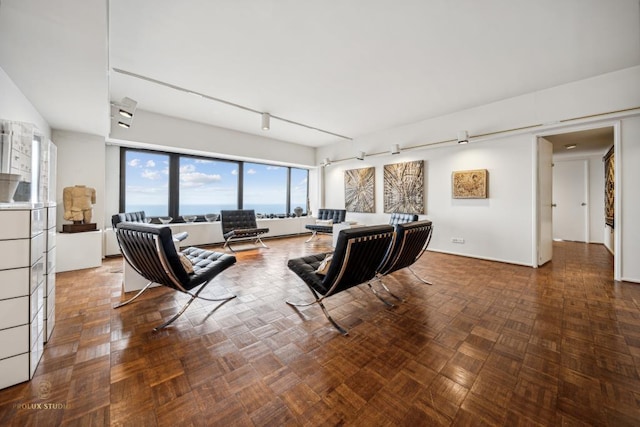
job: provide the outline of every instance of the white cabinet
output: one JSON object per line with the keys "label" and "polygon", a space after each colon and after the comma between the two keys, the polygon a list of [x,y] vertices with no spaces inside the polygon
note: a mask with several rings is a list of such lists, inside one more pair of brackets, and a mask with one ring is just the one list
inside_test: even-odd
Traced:
{"label": "white cabinet", "polygon": [[49,340],[55,324],[55,294],[56,272],[56,205],[52,204],[45,208],[46,216],[46,228],[44,232],[45,244],[44,255],[45,259],[44,266],[44,309],[43,313],[44,317],[44,340],[45,344]]}
{"label": "white cabinet", "polygon": [[0,209],[0,278],[0,389],[31,379],[43,353],[45,336],[44,322],[45,316],[44,298],[46,293],[45,280],[45,208],[38,204],[1,204]]}

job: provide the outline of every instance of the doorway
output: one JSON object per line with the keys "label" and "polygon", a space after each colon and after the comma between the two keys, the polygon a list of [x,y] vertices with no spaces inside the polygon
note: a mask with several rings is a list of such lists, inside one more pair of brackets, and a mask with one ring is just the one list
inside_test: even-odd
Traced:
{"label": "doorway", "polygon": [[[607,242],[605,236],[614,234],[614,230],[605,227],[604,208],[604,189],[605,183],[603,157],[612,146],[618,146],[619,124],[615,123],[596,127],[576,127],[562,131],[537,135],[537,145],[548,144],[552,145],[552,168],[546,167],[539,154],[538,163],[538,199],[537,203],[538,215],[538,261],[545,259],[539,255],[548,252],[544,245],[550,245],[551,239],[568,240],[589,243],[604,244],[614,255],[614,263],[615,267],[614,278],[618,276],[619,268],[619,260],[613,249],[617,244],[617,239]],[[545,202],[542,196],[549,191],[548,181],[552,182],[550,188],[553,199],[551,204]],[[551,227],[544,223],[550,219]],[[619,230],[615,230],[615,234],[619,235]],[[547,260],[552,259],[552,252]]]}
{"label": "doorway", "polygon": [[562,161],[558,160],[553,162],[552,181],[552,208],[553,240],[564,240],[589,243],[588,228],[588,204],[589,199],[588,182],[588,160],[570,160]]}

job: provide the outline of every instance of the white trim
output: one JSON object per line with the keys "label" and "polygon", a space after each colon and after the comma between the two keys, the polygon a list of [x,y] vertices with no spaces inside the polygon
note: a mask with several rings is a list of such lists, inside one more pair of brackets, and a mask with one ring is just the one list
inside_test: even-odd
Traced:
{"label": "white trim", "polygon": [[[622,208],[622,188],[623,184],[622,179],[621,161],[614,161],[614,178],[615,182],[614,191],[614,274],[614,280],[627,280],[622,278],[622,231],[623,227]],[[618,121],[613,124],[614,132],[614,151],[615,159],[622,159],[621,130],[621,122]]]}

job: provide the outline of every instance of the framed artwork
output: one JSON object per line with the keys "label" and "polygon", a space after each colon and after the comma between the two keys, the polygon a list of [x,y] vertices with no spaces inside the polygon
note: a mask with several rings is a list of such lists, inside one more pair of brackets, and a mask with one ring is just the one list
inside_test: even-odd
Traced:
{"label": "framed artwork", "polygon": [[469,199],[488,198],[488,171],[485,169],[480,169],[478,170],[454,171],[452,174],[452,197],[455,199]]}
{"label": "framed artwork", "polygon": [[375,193],[375,167],[366,168],[347,170],[344,172],[345,194],[345,209],[350,212],[375,213],[375,201],[374,197]]}
{"label": "framed artwork", "polygon": [[384,213],[401,213],[424,214],[424,161],[409,162],[386,165],[384,167]]}
{"label": "framed artwork", "polygon": [[604,193],[605,201],[605,223],[614,229],[614,193],[615,188],[614,147],[612,146],[611,148],[603,158],[605,170],[605,195]]}

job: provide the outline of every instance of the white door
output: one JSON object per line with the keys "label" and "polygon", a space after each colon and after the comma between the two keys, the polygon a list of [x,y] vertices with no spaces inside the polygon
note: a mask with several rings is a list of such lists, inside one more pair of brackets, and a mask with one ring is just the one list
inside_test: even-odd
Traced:
{"label": "white door", "polygon": [[539,267],[552,259],[552,229],[553,225],[552,220],[552,177],[553,173],[552,166],[552,155],[553,147],[551,143],[543,138],[538,138],[538,222],[538,263]]}
{"label": "white door", "polygon": [[554,161],[553,172],[553,239],[558,240],[565,240],[583,242],[587,242],[587,187],[586,183],[587,171],[587,160],[573,160],[569,161]]}

